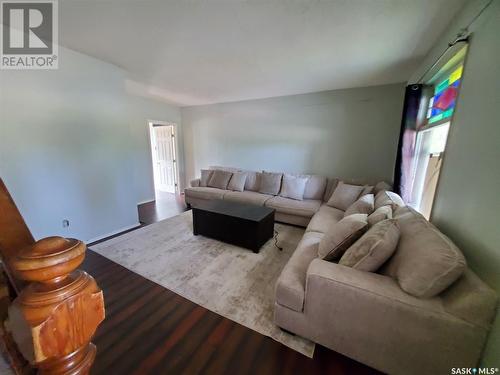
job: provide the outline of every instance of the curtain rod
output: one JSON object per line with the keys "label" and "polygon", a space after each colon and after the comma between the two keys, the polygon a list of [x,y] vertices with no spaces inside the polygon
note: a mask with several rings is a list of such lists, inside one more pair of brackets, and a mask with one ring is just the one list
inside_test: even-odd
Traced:
{"label": "curtain rod", "polygon": [[448,51],[451,48],[455,45],[459,43],[467,43],[469,39],[471,33],[469,30],[470,26],[479,18],[488,7],[492,4],[493,0],[489,0],[487,4],[474,16],[468,24],[457,33],[454,40],[448,43],[448,45],[445,50],[441,53],[437,59],[422,75],[417,81],[417,83],[421,83],[423,79],[435,66],[439,64],[439,63],[443,57]]}

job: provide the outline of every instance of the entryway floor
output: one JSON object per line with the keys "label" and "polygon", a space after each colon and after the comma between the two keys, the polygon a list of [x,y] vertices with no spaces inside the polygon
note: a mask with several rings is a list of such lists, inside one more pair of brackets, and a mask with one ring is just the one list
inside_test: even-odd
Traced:
{"label": "entryway floor", "polygon": [[139,217],[140,223],[146,225],[175,216],[187,210],[187,207],[184,201],[184,195],[161,192],[157,192],[155,201],[145,203],[138,205]]}

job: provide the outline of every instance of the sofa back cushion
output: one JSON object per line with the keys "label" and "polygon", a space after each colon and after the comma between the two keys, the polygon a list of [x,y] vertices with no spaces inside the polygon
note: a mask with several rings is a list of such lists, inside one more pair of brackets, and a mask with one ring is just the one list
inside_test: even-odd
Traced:
{"label": "sofa back cushion", "polygon": [[267,172],[263,171],[261,175],[261,181],[260,186],[258,192],[265,194],[274,195],[278,195],[280,191],[281,187],[282,178],[283,174],[281,173],[275,173]]}
{"label": "sofa back cushion", "polygon": [[393,192],[385,190],[382,190],[377,193],[375,197],[375,209],[379,209],[377,208],[388,205],[394,210],[399,207],[405,206],[405,204],[402,198],[397,194]]}
{"label": "sofa back cushion", "polygon": [[348,207],[343,216],[347,216],[358,213],[363,213],[369,215],[374,211],[374,194],[366,194],[361,196],[358,200]]}
{"label": "sofa back cushion", "polygon": [[207,187],[208,185],[208,183],[213,173],[213,170],[202,169],[201,172],[200,182],[199,186],[202,187]]}
{"label": "sofa back cushion", "polygon": [[247,175],[247,176],[244,189],[250,191],[258,192],[260,188],[261,182],[261,172],[249,171],[245,171]]}
{"label": "sofa back cushion", "polygon": [[303,198],[306,199],[322,200],[324,195],[327,184],[327,178],[323,176],[315,175],[305,175],[308,179],[306,184]]}
{"label": "sofa back cushion", "polygon": [[209,187],[212,187],[225,190],[227,187],[232,175],[232,172],[225,171],[219,170],[214,170],[213,173],[210,178],[208,184]]}
{"label": "sofa back cushion", "polygon": [[283,177],[281,189],[279,195],[285,198],[288,198],[296,200],[304,200],[304,195],[305,189],[308,179],[307,177],[291,175],[286,173]]}
{"label": "sofa back cushion", "polygon": [[400,234],[398,225],[395,219],[388,219],[380,222],[372,227],[358,240],[347,250],[340,260],[339,264],[354,268],[362,271],[373,272],[379,269],[392,255],[396,249]]}
{"label": "sofa back cushion", "polygon": [[346,211],[360,196],[364,188],[363,186],[353,185],[347,184],[341,181],[338,184],[330,198],[327,203],[327,205]]}
{"label": "sofa back cushion", "polygon": [[321,240],[318,250],[318,257],[319,257],[325,260],[334,261],[339,259],[344,253],[367,229],[367,214],[353,214],[342,219],[327,231]]}
{"label": "sofa back cushion", "polygon": [[451,240],[442,233],[422,216],[411,208],[405,206],[397,209],[393,216],[398,222],[400,229],[400,238],[396,252],[381,272],[396,279],[403,290],[412,295],[422,298],[430,298],[439,294],[456,281],[464,272],[466,268],[466,261],[460,250],[455,246]]}
{"label": "sofa back cushion", "polygon": [[240,191],[240,192],[244,190],[245,183],[247,176],[248,175],[244,172],[233,172],[227,188],[229,190],[236,191]]}

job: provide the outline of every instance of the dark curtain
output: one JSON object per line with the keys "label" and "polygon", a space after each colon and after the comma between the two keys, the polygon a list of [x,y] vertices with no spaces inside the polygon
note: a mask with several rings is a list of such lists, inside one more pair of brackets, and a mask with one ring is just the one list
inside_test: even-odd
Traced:
{"label": "dark curtain", "polygon": [[410,202],[412,190],[411,168],[415,152],[415,146],[418,123],[418,118],[420,105],[423,95],[423,85],[419,84],[413,84],[406,87],[403,111],[400,134],[394,174],[394,191],[400,195],[405,202]]}

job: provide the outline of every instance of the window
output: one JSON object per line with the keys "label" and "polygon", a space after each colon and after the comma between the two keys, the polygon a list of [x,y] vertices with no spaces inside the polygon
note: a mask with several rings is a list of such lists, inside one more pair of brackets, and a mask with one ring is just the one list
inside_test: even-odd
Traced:
{"label": "window", "polygon": [[430,124],[443,120],[451,118],[455,107],[463,69],[463,65],[460,65],[434,88],[434,95],[430,98],[428,107],[427,118],[427,123]]}
{"label": "window", "polygon": [[456,106],[463,72],[463,67],[467,46],[464,46],[457,52],[429,79],[425,80],[425,91],[421,108],[420,123],[417,128],[414,157],[412,162],[411,175],[412,187],[409,205],[423,214],[426,218],[430,218],[431,212],[441,170],[442,162],[446,147],[448,133],[453,121],[452,117]]}

